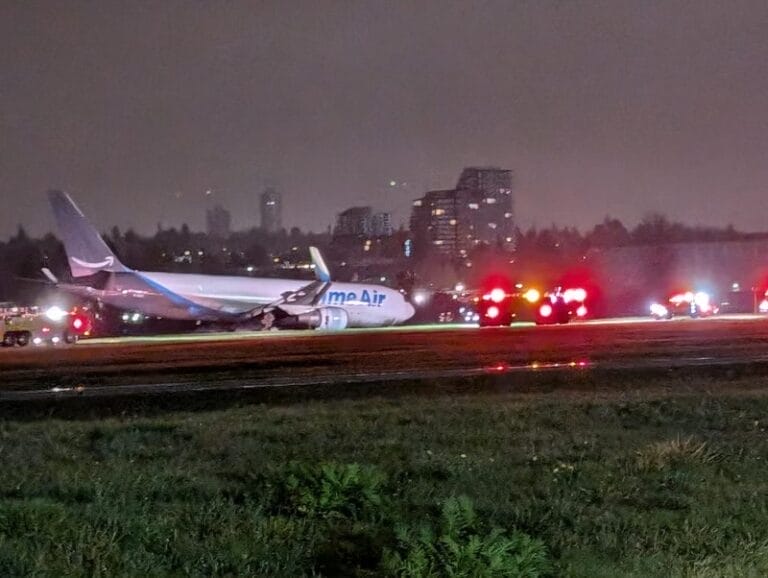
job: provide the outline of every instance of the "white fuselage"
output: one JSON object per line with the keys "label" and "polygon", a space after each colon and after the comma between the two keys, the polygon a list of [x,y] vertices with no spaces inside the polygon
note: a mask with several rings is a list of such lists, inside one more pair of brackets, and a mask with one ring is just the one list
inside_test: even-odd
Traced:
{"label": "white fuselage", "polygon": [[[135,272],[159,288],[163,288],[203,308],[229,314],[245,313],[259,306],[277,302],[285,293],[297,291],[308,285],[309,281],[266,278],[147,272]],[[350,327],[369,327],[393,325],[404,322],[414,314],[413,306],[397,291],[383,286],[361,283],[331,283],[315,306],[282,304],[281,308],[290,314],[297,315],[322,307],[336,307],[344,309],[347,313]]]}

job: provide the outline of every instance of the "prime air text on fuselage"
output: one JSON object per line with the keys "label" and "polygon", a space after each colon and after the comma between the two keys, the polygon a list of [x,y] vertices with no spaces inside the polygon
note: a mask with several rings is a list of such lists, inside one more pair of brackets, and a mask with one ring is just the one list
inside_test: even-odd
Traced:
{"label": "prime air text on fuselage", "polygon": [[363,288],[359,293],[359,298],[357,291],[346,291],[333,290],[327,291],[321,298],[320,303],[324,305],[342,306],[347,305],[356,305],[372,307],[381,307],[387,298],[386,293],[375,288]]}

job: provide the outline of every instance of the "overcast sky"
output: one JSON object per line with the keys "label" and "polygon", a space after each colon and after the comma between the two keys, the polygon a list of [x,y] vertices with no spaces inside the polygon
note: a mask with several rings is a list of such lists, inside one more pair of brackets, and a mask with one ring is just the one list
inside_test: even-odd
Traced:
{"label": "overcast sky", "polygon": [[633,223],[652,210],[689,222],[768,231],[768,3],[764,1],[474,1],[217,1],[4,1],[0,3],[0,239],[6,239],[20,222],[35,234],[52,228],[43,192],[50,188],[65,188],[104,231],[114,224],[151,233],[158,222],[202,229],[205,204],[215,198],[233,211],[237,228],[258,224],[258,194],[269,184],[285,193],[285,224],[322,231],[347,206],[364,203],[394,213],[396,221],[406,221],[412,200],[430,188],[451,188],[464,165],[495,165],[515,170],[515,204],[521,225],[559,223],[588,228],[608,214]]}

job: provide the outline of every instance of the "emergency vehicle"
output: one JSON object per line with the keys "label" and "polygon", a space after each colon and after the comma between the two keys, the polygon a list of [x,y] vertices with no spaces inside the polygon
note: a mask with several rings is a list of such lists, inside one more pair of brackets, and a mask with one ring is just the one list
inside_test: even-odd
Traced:
{"label": "emergency vehicle", "polygon": [[680,293],[676,293],[669,297],[666,304],[655,302],[650,307],[651,316],[656,319],[671,319],[676,316],[687,316],[693,318],[707,317],[719,313],[719,308],[710,295],[703,291],[693,292],[692,290]]}
{"label": "emergency vehicle", "polygon": [[585,302],[587,298],[587,293],[585,289],[581,288],[570,288],[563,290],[563,287],[557,287],[552,291],[545,293],[541,301],[537,304],[536,313],[536,322],[538,325],[549,324],[564,324],[568,323],[575,318],[584,318],[588,312]]}
{"label": "emergency vehicle", "polygon": [[504,326],[509,325],[515,320],[533,319],[537,325],[552,324],[562,324],[570,322],[574,318],[584,318],[587,314],[587,308],[585,304],[587,293],[583,288],[571,288],[563,290],[560,286],[543,294],[535,288],[526,288],[517,285],[514,291],[508,291],[500,287],[496,287],[482,295],[477,302],[477,306],[480,326]]}
{"label": "emergency vehicle", "polygon": [[4,315],[0,320],[0,344],[4,347],[35,345],[39,346],[44,345],[75,344],[80,338],[90,336],[94,327],[88,311],[76,309],[70,311],[65,311],[57,307],[52,307],[44,312],[34,309],[22,310],[18,312]]}

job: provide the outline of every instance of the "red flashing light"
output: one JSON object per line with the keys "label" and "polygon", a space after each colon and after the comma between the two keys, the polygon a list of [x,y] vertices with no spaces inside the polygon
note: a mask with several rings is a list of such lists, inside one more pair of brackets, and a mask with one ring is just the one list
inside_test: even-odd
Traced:
{"label": "red flashing light", "polygon": [[80,314],[76,314],[71,317],[70,324],[70,328],[76,333],[80,335],[87,335],[91,329],[90,324],[91,326],[90,320],[87,315]]}
{"label": "red flashing light", "polygon": [[549,317],[552,313],[553,310],[551,305],[546,303],[539,308],[539,314],[543,317]]}
{"label": "red flashing light", "polygon": [[498,317],[500,313],[499,308],[495,306],[490,306],[486,311],[486,316],[492,319],[494,319]]}

